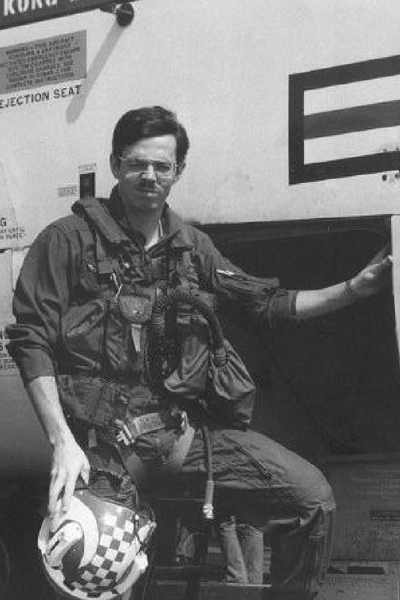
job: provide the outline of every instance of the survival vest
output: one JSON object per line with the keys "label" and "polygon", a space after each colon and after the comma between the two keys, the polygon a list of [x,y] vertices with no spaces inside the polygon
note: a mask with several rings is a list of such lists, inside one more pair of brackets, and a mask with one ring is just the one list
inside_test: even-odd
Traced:
{"label": "survival vest", "polygon": [[[198,278],[190,256],[191,245],[189,239],[175,240],[174,235],[166,237],[155,249],[145,253],[142,247],[127,235],[110,215],[102,199],[89,198],[77,202],[73,207],[74,212],[81,215],[87,221],[88,229],[81,232],[84,248],[94,248],[92,253],[82,257],[82,285],[85,289],[85,295],[72,303],[62,320],[58,363],[65,366],[66,372],[82,372],[112,378],[125,377],[146,385],[150,383],[147,370],[148,327],[155,299],[170,289],[181,288],[200,295],[208,304],[213,302],[213,296],[199,290]],[[169,320],[169,328],[174,330],[171,340],[175,335],[177,324],[180,337],[204,325],[204,319],[189,307],[182,305]]]}
{"label": "survival vest", "polygon": [[[209,322],[215,308],[214,296],[199,289],[198,277],[191,258],[192,242],[183,235],[183,243],[174,243],[173,234],[165,238],[147,253],[126,234],[110,214],[103,199],[87,198],[74,203],[73,210],[88,222],[86,247],[94,247],[94,256],[83,257],[83,268],[92,287],[86,285],[92,295],[70,307],[63,320],[61,341],[62,351],[68,356],[69,372],[88,374],[108,381],[129,380],[127,396],[135,397],[129,412],[133,417],[159,409],[165,401],[174,401],[193,409],[197,400],[204,401],[210,417],[226,424],[242,427],[249,424],[254,400],[254,385],[241,360],[227,341],[222,340],[223,359],[218,362],[209,351],[212,343]],[[86,388],[84,403],[78,401],[73,411],[93,422],[106,421],[115,416],[116,405],[108,399],[99,405],[99,392],[91,388],[85,376],[83,384]],[[154,306],[163,306],[164,297],[163,335],[153,335],[152,320]],[[178,296],[170,294],[176,290],[181,291]]]}

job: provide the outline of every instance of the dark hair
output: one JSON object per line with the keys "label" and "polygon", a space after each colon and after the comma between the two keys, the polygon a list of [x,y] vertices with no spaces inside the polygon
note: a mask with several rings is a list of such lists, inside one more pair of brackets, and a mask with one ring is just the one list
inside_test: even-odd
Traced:
{"label": "dark hair", "polygon": [[179,121],[174,113],[160,106],[154,106],[152,107],[145,107],[129,111],[122,116],[115,126],[112,141],[112,151],[115,157],[120,156],[125,148],[144,138],[156,137],[164,135],[172,135],[176,138],[177,148],[177,164],[184,163],[189,146],[189,140],[185,129]]}

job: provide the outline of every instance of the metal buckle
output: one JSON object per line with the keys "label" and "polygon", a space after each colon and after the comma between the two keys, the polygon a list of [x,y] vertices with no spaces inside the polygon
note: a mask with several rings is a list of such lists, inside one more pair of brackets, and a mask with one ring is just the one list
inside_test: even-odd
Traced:
{"label": "metal buckle", "polygon": [[[166,422],[162,412],[154,412],[132,418],[128,417],[127,421],[117,420],[114,422],[118,430],[116,437],[117,441],[125,445],[129,445],[133,444],[138,436],[158,431],[166,427]],[[181,434],[185,433],[188,427],[188,418],[186,412],[178,409],[173,409],[171,414],[176,420],[176,425],[175,430]]]}
{"label": "metal buckle", "polygon": [[116,439],[118,442],[127,446],[133,443],[134,442],[134,438],[126,424],[122,421],[117,419],[115,421],[115,426],[116,426],[118,430],[116,434]]}
{"label": "metal buckle", "polygon": [[116,436],[117,441],[126,445],[133,444],[135,440],[138,436],[153,432],[165,428],[165,421],[159,411],[154,413],[150,413],[133,418],[128,417],[128,421],[115,420],[115,424],[119,430]]}
{"label": "metal buckle", "polygon": [[130,420],[129,425],[133,424],[135,428],[137,435],[141,435],[155,431],[159,430],[165,427],[165,421],[159,412],[150,413],[133,418],[135,419]]}
{"label": "metal buckle", "polygon": [[185,433],[187,430],[189,424],[188,417],[186,411],[180,411],[181,416],[180,431],[181,433]]}

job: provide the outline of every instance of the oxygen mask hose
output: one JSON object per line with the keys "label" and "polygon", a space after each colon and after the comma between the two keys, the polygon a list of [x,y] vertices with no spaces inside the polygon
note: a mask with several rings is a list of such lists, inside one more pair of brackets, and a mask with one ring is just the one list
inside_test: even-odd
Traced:
{"label": "oxygen mask hose", "polygon": [[157,299],[153,307],[151,322],[153,331],[156,337],[160,340],[164,339],[166,334],[165,327],[165,313],[178,303],[184,303],[190,305],[200,313],[206,320],[210,328],[212,341],[211,346],[214,361],[217,367],[225,366],[227,359],[222,329],[218,319],[211,308],[197,296],[189,292],[179,289],[173,289]]}
{"label": "oxygen mask hose", "polygon": [[[177,303],[184,303],[190,305],[202,315],[206,320],[209,326],[211,333],[211,350],[214,362],[217,367],[223,367],[227,361],[227,356],[222,329],[217,317],[209,306],[203,301],[195,295],[180,289],[174,289],[157,299],[153,307],[152,315],[151,319],[152,329],[155,336],[157,346],[161,346],[166,335],[165,315],[167,311],[176,306]],[[207,477],[204,502],[202,511],[204,519],[209,522],[214,519],[214,509],[213,504],[214,486],[212,460],[212,447],[208,428],[204,423],[201,427],[205,448]]]}

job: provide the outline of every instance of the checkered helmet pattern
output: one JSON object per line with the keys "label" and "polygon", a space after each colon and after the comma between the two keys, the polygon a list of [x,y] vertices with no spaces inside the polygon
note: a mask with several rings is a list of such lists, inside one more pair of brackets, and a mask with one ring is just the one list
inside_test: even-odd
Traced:
{"label": "checkered helmet pattern", "polygon": [[54,524],[45,519],[39,535],[39,545],[42,555],[45,571],[52,584],[65,595],[78,599],[85,600],[93,599],[108,600],[115,598],[131,587],[148,565],[145,551],[155,526],[152,511],[148,506],[132,510],[92,495],[86,490],[80,490],[74,494],[70,509],[59,521]]}
{"label": "checkered helmet pattern", "polygon": [[95,554],[88,565],[82,569],[77,578],[68,585],[72,588],[88,590],[88,597],[98,597],[100,594],[99,589],[106,589],[115,586],[120,576],[120,569],[126,555],[131,545],[134,541],[134,523],[123,516],[119,515],[108,515],[108,521],[104,526],[100,538],[98,547]]}

